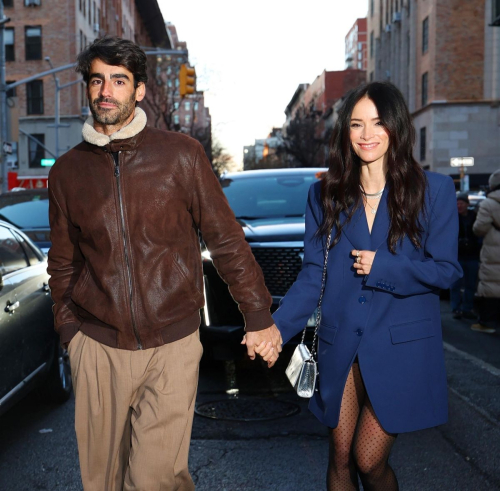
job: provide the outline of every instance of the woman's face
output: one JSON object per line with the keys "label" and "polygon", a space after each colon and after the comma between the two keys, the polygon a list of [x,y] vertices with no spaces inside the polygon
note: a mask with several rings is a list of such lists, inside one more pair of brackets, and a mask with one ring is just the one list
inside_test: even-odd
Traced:
{"label": "woman's face", "polygon": [[389,146],[389,136],[387,131],[379,120],[378,112],[374,103],[367,97],[363,97],[355,106],[351,115],[350,130],[350,138],[352,147],[362,162],[367,164],[376,162],[385,163],[385,159]]}

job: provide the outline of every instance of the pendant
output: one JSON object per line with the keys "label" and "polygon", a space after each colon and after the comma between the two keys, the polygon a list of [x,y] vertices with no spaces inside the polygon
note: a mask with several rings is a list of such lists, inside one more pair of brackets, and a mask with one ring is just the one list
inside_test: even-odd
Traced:
{"label": "pendant", "polygon": [[372,214],[376,214],[376,209],[373,209],[371,210]]}

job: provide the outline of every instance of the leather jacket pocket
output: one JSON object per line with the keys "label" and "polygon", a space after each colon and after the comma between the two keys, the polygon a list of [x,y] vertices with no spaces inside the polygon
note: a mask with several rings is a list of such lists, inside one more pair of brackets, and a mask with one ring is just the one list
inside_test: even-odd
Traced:
{"label": "leather jacket pocket", "polygon": [[172,253],[173,261],[173,265],[177,268],[179,272],[186,281],[187,282],[194,287],[199,294],[202,295],[202,293],[196,284],[196,278],[194,278],[194,274],[189,271],[189,270],[178,253]]}

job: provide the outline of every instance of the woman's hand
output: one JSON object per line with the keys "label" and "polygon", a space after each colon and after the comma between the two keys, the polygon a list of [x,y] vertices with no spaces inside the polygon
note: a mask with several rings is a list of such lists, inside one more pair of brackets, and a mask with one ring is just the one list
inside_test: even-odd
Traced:
{"label": "woman's hand", "polygon": [[367,275],[370,273],[376,252],[372,251],[362,250],[352,250],[351,254],[354,258],[354,267],[357,271],[357,274],[362,275]]}

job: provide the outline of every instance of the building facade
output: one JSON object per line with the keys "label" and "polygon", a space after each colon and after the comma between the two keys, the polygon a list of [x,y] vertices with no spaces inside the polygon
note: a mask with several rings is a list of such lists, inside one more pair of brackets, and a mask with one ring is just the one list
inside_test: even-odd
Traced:
{"label": "building facade", "polygon": [[[149,47],[156,46],[169,48],[166,28],[156,0],[39,0],[31,2],[24,0],[4,1],[5,15],[11,19],[6,25],[6,62],[7,84],[47,71],[52,67],[58,67],[74,63],[79,52],[98,37],[105,35],[117,35]],[[53,159],[80,142],[82,125],[89,113],[85,85],[72,68],[51,76],[46,76],[15,88],[8,94],[11,113],[10,140],[18,143],[17,162],[11,161],[20,176],[46,176],[49,169],[41,164],[44,159]],[[58,95],[59,101],[60,127],[55,129],[55,102]],[[55,76],[63,88],[57,92]],[[56,138],[60,142],[57,149]]]}
{"label": "building facade", "polygon": [[345,38],[345,69],[353,68],[366,71],[367,69],[367,18],[360,18],[357,19]]}
{"label": "building facade", "polygon": [[489,174],[500,167],[500,40],[500,28],[494,25],[497,0],[369,0],[368,25],[368,80],[389,80],[398,86],[407,101],[416,128],[417,138],[414,156],[424,168],[457,177],[457,169],[450,166],[450,159],[456,157],[474,157],[476,165],[468,170],[471,186],[477,187],[486,183]]}

